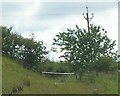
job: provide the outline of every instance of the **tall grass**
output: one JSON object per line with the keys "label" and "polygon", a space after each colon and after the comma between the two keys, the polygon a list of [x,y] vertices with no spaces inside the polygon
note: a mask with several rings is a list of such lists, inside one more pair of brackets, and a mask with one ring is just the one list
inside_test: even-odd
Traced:
{"label": "tall grass", "polygon": [[0,55],[0,95],[2,95],[2,57]]}
{"label": "tall grass", "polygon": [[99,77],[94,76],[94,74],[88,76],[88,74],[84,75],[83,79],[84,80],[80,81],[75,78],[75,76],[71,76],[71,78],[67,78],[65,82],[63,77],[60,77],[56,79],[52,79],[45,77],[42,76],[38,73],[33,72],[24,68],[19,64],[18,64],[14,61],[8,58],[4,57],[3,58],[2,68],[3,74],[2,82],[3,86],[2,89],[3,94],[8,94],[12,91],[14,87],[22,85],[24,86],[22,91],[21,94],[92,94],[96,93],[101,94],[117,94],[118,92],[118,80],[117,73],[107,73],[109,74],[101,73],[99,76]]}

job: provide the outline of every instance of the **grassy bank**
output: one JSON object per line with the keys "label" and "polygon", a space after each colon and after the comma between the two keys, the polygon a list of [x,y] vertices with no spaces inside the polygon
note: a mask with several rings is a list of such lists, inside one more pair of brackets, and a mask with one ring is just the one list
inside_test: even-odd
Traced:
{"label": "grassy bank", "polygon": [[2,83],[3,85],[2,90],[3,94],[8,94],[15,88],[19,86],[23,86],[23,88],[21,92],[19,93],[26,94],[62,94],[91,94],[95,93],[102,94],[117,94],[118,92],[118,77],[117,73],[113,73],[105,74],[101,73],[99,76],[99,77],[84,76],[83,80],[81,81],[77,80],[74,78],[71,80],[65,81],[67,82],[58,83],[58,81],[56,80],[49,79],[40,75],[40,74],[33,72],[22,67],[21,65],[14,61],[6,57],[3,57],[2,68],[3,75],[2,78]]}

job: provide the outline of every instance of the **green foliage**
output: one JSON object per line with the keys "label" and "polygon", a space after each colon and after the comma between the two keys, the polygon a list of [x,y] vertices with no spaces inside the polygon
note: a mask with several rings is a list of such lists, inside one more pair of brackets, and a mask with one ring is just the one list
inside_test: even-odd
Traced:
{"label": "green foliage", "polygon": [[[56,84],[54,83],[58,81],[48,80],[47,78],[43,77],[39,74],[26,69],[19,64],[18,64],[14,61],[8,58],[4,57],[2,59],[3,62],[2,67],[3,76],[2,81],[2,94],[9,94],[12,90],[14,87],[19,86],[22,84],[24,85],[23,90],[18,94],[93,94],[93,90],[97,87],[98,88],[97,93],[98,94],[118,94],[118,80],[117,76],[119,76],[115,73],[108,73],[110,74],[101,73],[99,77],[95,77],[95,83],[91,83],[89,82],[89,78],[87,79],[88,76],[85,75],[82,82],[74,81],[65,82],[62,84]],[[75,78],[74,80],[76,80]]]}
{"label": "green foliage", "polygon": [[72,70],[71,71],[71,66],[67,64],[65,64],[58,62],[51,61],[51,62],[44,64],[44,69],[43,67],[44,71],[53,72],[58,72],[62,73],[67,72],[71,72]]}
{"label": "green foliage", "polygon": [[61,47],[61,52],[64,52],[64,55],[61,56],[61,58],[63,57],[68,63],[75,66],[76,68],[76,70],[82,69],[89,70],[89,66],[95,62],[99,57],[106,55],[113,56],[115,53],[111,51],[113,50],[115,45],[116,45],[115,42],[108,38],[106,34],[107,32],[100,27],[101,26],[96,26],[90,25],[90,29],[88,33],[84,28],[83,30],[76,26],[76,30],[72,29],[67,29],[67,32],[60,32],[57,36],[56,34],[56,38],[54,38],[54,42],[53,45],[57,45]]}
{"label": "green foliage", "polygon": [[34,38],[34,34],[32,34],[30,39],[26,38],[24,38],[21,36],[17,34],[12,32],[12,27],[8,28],[4,26],[0,26],[0,27],[2,30],[2,54],[10,57],[13,59],[19,60],[26,68],[32,68],[39,65],[36,65],[41,62],[44,62],[45,56],[48,52],[47,53],[46,48],[43,44],[43,41],[35,41]]}
{"label": "green foliage", "polygon": [[47,65],[46,69],[45,70],[49,72],[54,72],[55,68],[54,70],[55,67],[52,66],[54,65]]}
{"label": "green foliage", "polygon": [[72,71],[70,70],[70,66],[69,65],[59,64],[56,70],[56,72],[65,73]]}
{"label": "green foliage", "polygon": [[117,62],[111,57],[107,56],[103,56],[101,57],[97,60],[96,61],[93,65],[93,66],[94,69],[92,70],[96,70],[98,72],[107,72],[111,70],[112,72],[113,70],[116,71],[117,69]]}

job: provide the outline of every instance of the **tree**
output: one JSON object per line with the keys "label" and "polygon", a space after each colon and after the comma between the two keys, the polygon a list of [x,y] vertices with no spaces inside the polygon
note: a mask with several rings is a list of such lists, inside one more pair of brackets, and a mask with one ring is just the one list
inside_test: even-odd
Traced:
{"label": "tree", "polygon": [[115,53],[111,51],[113,50],[115,45],[115,41],[113,41],[107,37],[107,31],[106,31],[102,28],[99,26],[94,26],[92,23],[89,28],[89,32],[88,32],[84,29],[80,29],[76,24],[76,29],[67,29],[67,32],[60,32],[54,39],[53,45],[57,45],[61,47],[61,52],[65,52],[64,53],[60,58],[64,58],[66,62],[70,62],[68,63],[75,67],[76,70],[79,70],[80,74],[80,78],[82,78],[83,73],[85,70],[89,70],[90,66],[97,60],[98,60],[98,58],[102,56],[106,56],[115,54]]}
{"label": "tree", "polygon": [[12,27],[8,28],[4,26],[0,26],[0,27],[2,30],[2,54],[10,57],[10,58],[19,60],[26,68],[32,68],[36,66],[38,65],[36,64],[39,64],[44,61],[45,55],[48,54],[48,51],[46,51],[46,47],[44,46],[43,41],[35,41],[34,38],[34,34],[31,35],[31,38],[27,39],[29,38],[25,38],[13,32],[12,31]]}

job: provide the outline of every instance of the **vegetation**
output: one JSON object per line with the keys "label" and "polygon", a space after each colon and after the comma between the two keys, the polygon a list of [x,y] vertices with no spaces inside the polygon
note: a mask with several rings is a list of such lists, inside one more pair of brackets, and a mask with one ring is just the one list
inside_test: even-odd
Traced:
{"label": "vegetation", "polygon": [[[3,94],[10,94],[15,88],[19,88],[19,86],[23,86],[22,89],[23,90],[17,93],[22,94],[92,94],[96,93],[101,94],[117,94],[118,92],[117,84],[118,85],[117,79],[118,81],[117,73],[113,72],[113,73],[106,74],[101,72],[99,77],[95,77],[93,82],[91,82],[91,76],[88,76],[89,74],[84,75],[84,77],[81,82],[77,80],[73,77],[67,79],[69,80],[65,81],[58,81],[58,79],[51,79],[44,77],[37,73],[27,69],[23,67],[19,64],[11,59],[7,57],[4,57],[2,58],[3,62],[2,67],[3,73],[3,77],[2,82],[3,80],[3,86],[2,90]],[[94,76],[95,76],[93,72],[92,74]],[[95,90],[96,89],[98,90]]]}
{"label": "vegetation", "polygon": [[6,56],[10,57],[15,60],[17,60],[23,64],[23,66],[27,67],[25,68],[29,68],[33,69],[36,65],[37,66],[38,63],[44,62],[45,56],[48,52],[45,49],[47,48],[43,45],[43,41],[35,41],[34,39],[34,35],[32,34],[30,39],[26,38],[24,38],[21,36],[13,32],[12,31],[12,27],[8,28],[4,26],[0,26],[0,27],[2,30],[2,54]]}
{"label": "vegetation", "polygon": [[108,73],[110,71],[117,71],[118,64],[117,63],[112,57],[107,56],[103,56],[101,57],[94,63],[92,67],[94,68],[92,69],[96,71],[96,75],[98,75],[98,72],[104,72]]}
{"label": "vegetation", "polygon": [[[62,57],[70,64],[75,67],[75,69],[79,71],[80,76],[80,80],[81,78],[82,80],[83,72],[87,71],[91,71],[90,69],[96,61],[99,62],[99,58],[102,61],[101,59],[107,59],[106,56],[108,57],[112,57],[114,60],[116,56],[116,53],[114,52],[113,51],[115,44],[116,46],[115,41],[110,40],[106,35],[107,31],[105,31],[102,27],[102,30],[100,26],[95,26],[91,25],[89,29],[90,29],[88,33],[84,28],[83,30],[81,29],[76,25],[76,29],[67,29],[67,32],[62,32],[57,35],[56,34],[56,38],[54,38],[54,42],[53,45],[57,45],[61,47],[61,52],[64,52],[64,55],[60,56]],[[95,67],[99,69],[96,70],[101,70],[101,67],[104,68],[106,62],[104,62],[105,60],[101,63],[98,63],[97,66],[102,66],[100,67]],[[110,64],[107,63],[106,66],[108,71],[108,68]],[[97,69],[93,68],[91,69],[95,70]]]}
{"label": "vegetation", "polygon": [[[2,37],[0,37],[0,41],[2,41],[2,74],[3,72],[2,81],[3,79],[2,86],[3,84],[2,89],[3,94],[8,94],[21,93],[25,94],[27,93],[31,94],[35,93],[40,94],[117,94],[118,92],[118,68],[117,70],[118,65],[116,60],[117,58],[117,52],[113,51],[115,45],[116,45],[115,41],[114,41],[107,37],[107,31],[99,26],[94,26],[92,23],[88,29],[88,32],[84,29],[79,28],[77,24],[75,29],[69,29],[67,27],[67,32],[60,32],[54,39],[53,46],[56,45],[60,47],[61,48],[61,52],[65,52],[64,53],[60,58],[64,58],[64,61],[57,61],[57,62],[50,60],[45,56],[50,52],[48,51],[47,51],[43,41],[35,41],[35,39],[34,34],[31,34],[31,38],[25,38],[20,35],[13,32],[12,31],[12,27],[8,28],[5,26],[0,26],[0,35],[2,32]],[[70,76],[66,77],[65,75],[63,76],[57,76],[55,77],[51,75],[49,76],[45,76],[41,73],[44,71],[51,72],[58,72],[62,73],[69,72],[75,73],[75,75]],[[58,48],[52,47],[52,51],[56,52]]]}

